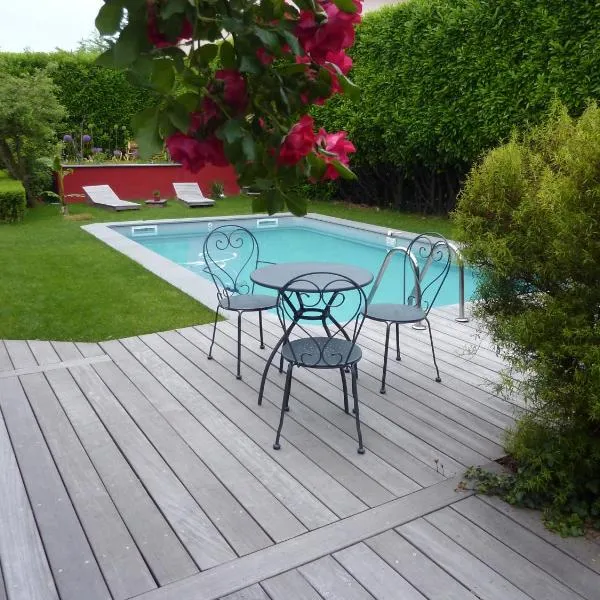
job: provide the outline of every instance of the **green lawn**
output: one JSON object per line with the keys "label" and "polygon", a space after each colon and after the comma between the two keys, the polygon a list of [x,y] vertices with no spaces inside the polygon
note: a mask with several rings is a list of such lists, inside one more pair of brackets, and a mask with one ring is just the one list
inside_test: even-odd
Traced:
{"label": "green lawn", "polygon": [[[29,211],[23,223],[16,225],[0,225],[0,339],[29,339],[98,341],[170,329],[208,322],[213,318],[213,312],[82,230],[80,226],[88,222],[244,214],[251,213],[250,199],[243,197],[222,199],[213,208],[191,209],[172,201],[166,208],[142,208],[134,213],[115,213],[83,205],[70,206],[71,218],[90,216],[82,221],[67,220],[59,215],[57,206],[41,206]],[[451,237],[451,227],[448,219],[430,218],[322,202],[311,202],[309,211],[411,231],[436,230]]]}

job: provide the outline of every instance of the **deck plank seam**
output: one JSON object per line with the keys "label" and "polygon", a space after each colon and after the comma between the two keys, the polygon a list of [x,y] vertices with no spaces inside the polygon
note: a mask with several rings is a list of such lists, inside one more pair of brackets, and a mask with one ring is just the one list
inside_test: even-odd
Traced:
{"label": "deck plank seam", "polygon": [[19,377],[32,374],[43,373],[50,371],[64,368],[66,369],[77,366],[81,366],[91,364],[102,362],[110,362],[110,357],[106,355],[102,356],[98,356],[88,358],[76,359],[62,362],[17,369],[10,371],[0,371],[0,379],[12,377]]}

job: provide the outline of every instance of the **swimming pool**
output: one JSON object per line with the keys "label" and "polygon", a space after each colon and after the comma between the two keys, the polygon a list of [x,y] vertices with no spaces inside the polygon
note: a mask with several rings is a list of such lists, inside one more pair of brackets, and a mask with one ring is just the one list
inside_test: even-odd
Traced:
{"label": "swimming pool", "polygon": [[[323,261],[353,264],[367,269],[375,275],[390,248],[406,245],[414,234],[403,232],[394,232],[378,227],[316,215],[301,217],[282,215],[258,217],[245,217],[152,221],[89,225],[83,227],[90,232],[206,304],[214,307],[214,289],[204,269],[202,249],[205,236],[217,226],[227,224],[239,224],[251,230],[259,241],[261,259],[278,263],[296,261]],[[375,300],[379,302],[401,301],[402,281],[397,278],[402,274],[401,264],[392,265],[377,292]],[[457,304],[459,300],[459,268],[454,264],[436,302],[437,306]],[[466,302],[474,298],[476,281],[474,271],[464,268],[464,294]],[[192,294],[185,283],[191,281],[184,271],[197,279]]]}

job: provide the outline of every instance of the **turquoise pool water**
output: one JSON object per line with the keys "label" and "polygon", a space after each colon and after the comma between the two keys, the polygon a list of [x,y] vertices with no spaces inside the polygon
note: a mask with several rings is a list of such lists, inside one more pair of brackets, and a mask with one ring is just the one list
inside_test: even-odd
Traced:
{"label": "turquoise pool water", "polygon": [[[307,218],[283,217],[260,228],[257,220],[235,220],[231,221],[162,223],[148,226],[114,226],[116,230],[156,253],[206,278],[202,256],[203,241],[208,231],[220,225],[234,222],[242,224],[252,230],[260,245],[261,259],[278,263],[296,261],[326,261],[348,263],[366,268],[375,275],[390,248],[391,239],[383,234]],[[375,298],[376,302],[387,302],[402,301],[402,260],[399,255],[389,268]],[[458,304],[458,269],[454,264],[436,302],[436,306]],[[466,267],[465,272],[465,300],[474,299],[476,281],[474,272]],[[228,268],[238,268],[235,257],[230,250],[225,258]],[[271,291],[259,290],[264,293],[276,293]],[[400,239],[397,245],[406,245]]]}

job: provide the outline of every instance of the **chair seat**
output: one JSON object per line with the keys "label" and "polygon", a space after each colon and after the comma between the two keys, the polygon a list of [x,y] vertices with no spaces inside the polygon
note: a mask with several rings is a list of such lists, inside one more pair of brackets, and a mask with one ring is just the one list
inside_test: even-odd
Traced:
{"label": "chair seat", "polygon": [[421,307],[403,304],[385,303],[374,303],[367,306],[366,317],[374,320],[398,323],[410,323],[419,321],[425,319],[426,315],[424,311]]}
{"label": "chair seat", "polygon": [[222,308],[230,310],[247,311],[255,311],[271,309],[277,306],[277,297],[273,296],[257,294],[240,294],[227,297],[221,299],[219,303]]}
{"label": "chair seat", "polygon": [[350,341],[343,339],[322,337],[300,339],[289,342],[284,345],[281,352],[284,359],[297,365],[314,368],[340,368],[358,362],[362,356],[361,348]]}

